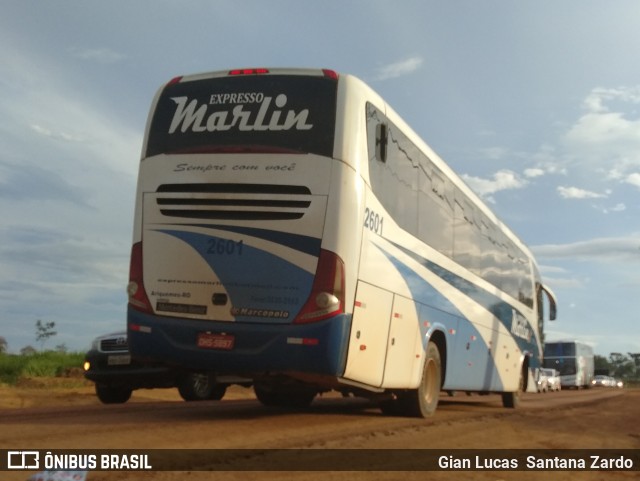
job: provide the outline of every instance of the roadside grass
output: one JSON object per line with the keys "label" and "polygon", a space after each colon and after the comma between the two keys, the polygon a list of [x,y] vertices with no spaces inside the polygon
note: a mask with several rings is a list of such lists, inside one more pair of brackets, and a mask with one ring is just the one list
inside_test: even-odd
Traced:
{"label": "roadside grass", "polygon": [[77,377],[77,375],[82,373],[82,367],[84,359],[84,353],[80,352],[67,353],[50,351],[45,351],[28,355],[0,354],[0,383],[11,385],[15,385],[24,379],[39,378],[64,377]]}

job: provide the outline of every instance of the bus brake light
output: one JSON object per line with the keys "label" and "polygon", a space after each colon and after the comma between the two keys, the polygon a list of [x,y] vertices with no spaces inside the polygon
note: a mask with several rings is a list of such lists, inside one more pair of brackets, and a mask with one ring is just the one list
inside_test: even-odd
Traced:
{"label": "bus brake light", "polygon": [[334,253],[326,250],[321,250],[315,277],[311,292],[305,304],[294,321],[297,324],[316,322],[339,314],[344,312],[345,297],[344,286],[345,282],[344,265],[342,259]]}
{"label": "bus brake light", "polygon": [[265,68],[253,68],[249,69],[236,69],[229,71],[229,75],[235,76],[240,75],[249,75],[268,74],[269,70]]}
{"label": "bus brake light", "polygon": [[153,313],[153,309],[145,291],[143,279],[142,245],[142,242],[133,244],[131,257],[129,283],[127,288],[129,303],[133,308],[144,312]]}
{"label": "bus brake light", "polygon": [[331,79],[336,80],[338,79],[338,74],[334,70],[326,69],[321,70],[323,71],[324,76]]}

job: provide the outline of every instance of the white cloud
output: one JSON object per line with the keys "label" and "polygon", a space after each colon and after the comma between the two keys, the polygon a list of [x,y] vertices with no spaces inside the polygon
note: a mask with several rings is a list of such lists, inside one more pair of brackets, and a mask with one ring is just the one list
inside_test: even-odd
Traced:
{"label": "white cloud", "polygon": [[594,88],[586,98],[583,103],[584,108],[591,112],[607,112],[611,109],[604,103],[608,101],[620,100],[627,103],[633,103],[640,104],[640,86],[636,86],[634,87],[606,88],[598,87]]}
{"label": "white cloud", "polygon": [[563,288],[583,288],[588,281],[587,279],[578,279],[566,269],[562,267],[540,264],[539,263],[538,268],[543,277],[545,284],[551,285],[554,289]]}
{"label": "white cloud", "polygon": [[524,174],[526,177],[533,178],[542,176],[545,174],[545,170],[544,170],[540,168],[527,168],[529,169],[525,169]]}
{"label": "white cloud", "polygon": [[423,63],[423,59],[418,56],[414,56],[401,61],[384,66],[378,69],[378,73],[375,77],[376,80],[386,80],[407,75],[414,72],[420,68]]}
{"label": "white cloud", "polygon": [[[567,131],[563,138],[564,148],[563,163],[569,167],[574,178],[581,177],[581,181],[588,185],[596,185],[592,182],[618,182],[640,187],[640,117],[638,105],[640,104],[640,85],[614,88],[595,87],[583,100],[584,112]],[[597,188],[586,189],[570,186],[559,186],[556,191],[564,199],[604,199],[609,197],[611,191],[603,191]],[[613,207],[593,206],[602,213],[620,212],[626,209],[628,203],[618,203]]]}
{"label": "white cloud", "polygon": [[547,143],[543,143],[538,148],[538,150],[531,153],[525,152],[518,153],[519,158],[527,162],[531,167],[526,168],[523,172],[524,176],[528,178],[535,178],[547,175],[567,175],[568,173],[563,156],[563,154],[559,153],[557,147]]}
{"label": "white cloud", "polygon": [[598,238],[585,241],[581,241],[567,244],[554,244],[534,246],[531,249],[535,256],[540,258],[551,259],[567,258],[585,261],[602,261],[607,262],[615,260],[627,262],[631,261],[640,262],[640,235],[633,235],[626,237]]}
{"label": "white cloud", "polygon": [[602,169],[602,171],[605,175],[607,179],[612,180],[621,180],[624,178],[624,174],[616,167],[615,167],[611,169]]}
{"label": "white cloud", "polygon": [[584,288],[588,284],[588,280],[580,279],[573,277],[556,277],[543,274],[545,284],[552,286],[554,290],[561,289],[579,289]]}
{"label": "white cloud", "polygon": [[538,268],[541,273],[547,275],[565,274],[568,272],[565,268],[553,265],[544,265],[540,264],[542,265],[538,265]]}
{"label": "white cloud", "polygon": [[87,48],[72,48],[70,51],[73,57],[80,58],[78,59],[93,61],[98,63],[109,64],[115,63],[127,57],[126,56],[107,48],[97,48],[93,49]]}
{"label": "white cloud", "polygon": [[601,194],[594,192],[582,189],[575,187],[570,187],[558,186],[557,191],[562,198],[569,199],[588,199],[601,198],[605,198],[608,196],[605,194]]}
{"label": "white cloud", "polygon": [[626,204],[622,203],[618,203],[612,207],[610,207],[599,205],[594,205],[593,208],[603,213],[604,214],[608,214],[614,212],[622,212],[626,210]]}
{"label": "white cloud", "polygon": [[38,124],[33,124],[29,126],[34,132],[40,135],[54,139],[66,141],[71,142],[82,142],[84,139],[80,136],[66,132],[62,131],[53,131]]}
{"label": "white cloud", "polygon": [[[92,170],[99,166],[134,177],[137,172],[137,163],[130,160],[138,158],[142,140],[141,131],[134,131],[121,121],[103,112],[98,104],[92,105],[77,98],[71,92],[52,86],[40,85],[37,91],[19,91],[13,99],[5,99],[4,105],[6,117],[11,119],[14,138],[19,138],[33,155],[25,157],[26,150],[5,152],[5,158],[24,159],[37,165],[42,161],[36,161],[33,152],[48,152],[40,159],[46,159],[49,167],[56,157],[56,170],[71,181],[86,182],[78,179],[94,175]],[[91,162],[91,169],[78,169],[78,159]]]}
{"label": "white cloud", "polygon": [[608,209],[611,211],[616,212],[621,212],[626,210],[626,205],[623,203],[618,203],[617,205],[612,208]]}
{"label": "white cloud", "polygon": [[637,108],[640,103],[640,86],[609,89],[599,87],[592,90],[583,101],[583,106],[586,111],[565,134],[564,141],[569,157],[583,169],[589,167],[608,172],[608,179],[622,178],[640,165],[640,119]]}
{"label": "white cloud", "polygon": [[485,179],[478,177],[463,174],[462,177],[464,180],[479,196],[484,197],[489,196],[499,191],[523,188],[527,184],[526,180],[520,178],[516,173],[509,170],[501,170],[496,172],[491,179]]}
{"label": "white cloud", "polygon": [[626,177],[625,182],[640,188],[640,173],[632,173]]}
{"label": "white cloud", "polygon": [[503,147],[490,147],[488,148],[480,149],[480,155],[485,158],[492,160],[499,160],[505,158],[509,151]]}
{"label": "white cloud", "polygon": [[567,139],[573,142],[591,146],[621,142],[635,144],[640,143],[640,121],[627,119],[622,112],[589,112],[580,118],[578,121],[567,134]]}

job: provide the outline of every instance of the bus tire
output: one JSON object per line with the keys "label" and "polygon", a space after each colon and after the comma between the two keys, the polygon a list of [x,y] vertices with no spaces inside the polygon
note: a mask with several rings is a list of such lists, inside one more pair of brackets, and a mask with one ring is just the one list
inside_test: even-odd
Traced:
{"label": "bus tire", "polygon": [[441,360],[440,352],[436,344],[430,341],[427,345],[425,356],[425,360],[421,382],[419,388],[408,392],[399,400],[403,406],[403,411],[410,416],[426,418],[432,416],[436,410],[440,394],[442,377]]}
{"label": "bus tire", "polygon": [[522,394],[524,390],[524,375],[523,371],[521,371],[519,380],[518,385],[518,389],[514,392],[502,392],[502,399],[503,407],[508,408],[517,408],[520,403]]}

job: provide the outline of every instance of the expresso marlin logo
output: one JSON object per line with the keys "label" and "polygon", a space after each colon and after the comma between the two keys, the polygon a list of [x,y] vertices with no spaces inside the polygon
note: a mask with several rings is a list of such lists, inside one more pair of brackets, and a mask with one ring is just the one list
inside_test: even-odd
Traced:
{"label": "expresso marlin logo", "polygon": [[[217,110],[211,105],[218,105],[228,103],[219,101],[222,96],[212,95],[209,104],[199,103],[197,99],[189,100],[187,96],[171,97],[177,106],[169,128],[169,135],[178,131],[185,133],[189,131],[198,132],[228,131],[234,129],[241,131],[284,131],[293,129],[298,130],[309,130],[313,128],[313,124],[308,123],[309,109],[303,109],[298,112],[292,109],[284,110],[288,100],[286,94],[279,94],[274,99],[261,93],[241,94],[247,97],[247,102],[240,103],[230,110]],[[246,107],[250,104],[259,104],[257,112]]]}
{"label": "expresso marlin logo", "polygon": [[529,324],[526,318],[521,314],[514,309],[512,309],[512,316],[511,333],[516,336],[529,342],[531,342],[532,337],[532,333],[529,328]]}

